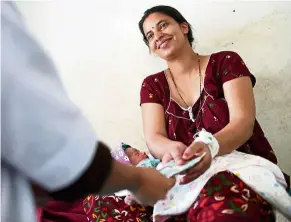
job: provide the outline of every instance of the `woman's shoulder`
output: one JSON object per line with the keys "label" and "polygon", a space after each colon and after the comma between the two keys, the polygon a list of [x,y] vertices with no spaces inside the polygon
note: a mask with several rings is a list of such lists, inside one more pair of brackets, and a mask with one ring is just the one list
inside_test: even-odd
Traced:
{"label": "woman's shoulder", "polygon": [[244,76],[250,76],[253,86],[254,86],[256,82],[255,78],[246,65],[244,61],[238,53],[233,51],[221,51],[212,54],[211,59],[212,66],[213,78],[219,79],[222,83],[224,83],[230,80]]}
{"label": "woman's shoulder", "polygon": [[165,77],[165,71],[164,70],[157,73],[149,75],[148,76],[144,78],[143,82],[154,82],[163,81],[164,83]]}
{"label": "woman's shoulder", "polygon": [[212,65],[212,71],[213,71],[215,75],[219,72],[223,72],[228,73],[230,72],[230,69],[232,69],[235,67],[242,70],[246,69],[246,65],[244,62],[244,61],[238,53],[234,51],[220,51],[218,52],[212,53],[210,58],[209,61],[209,65]]}
{"label": "woman's shoulder", "polygon": [[221,51],[213,53],[211,55],[212,60],[213,59],[219,60],[230,59],[241,59],[240,55],[237,52],[233,51]]}
{"label": "woman's shoulder", "polygon": [[165,104],[167,100],[165,99],[169,97],[169,91],[167,87],[167,81],[164,70],[159,72],[148,76],[143,80],[140,93],[141,97],[141,104],[150,102],[151,103],[158,103],[163,105]]}

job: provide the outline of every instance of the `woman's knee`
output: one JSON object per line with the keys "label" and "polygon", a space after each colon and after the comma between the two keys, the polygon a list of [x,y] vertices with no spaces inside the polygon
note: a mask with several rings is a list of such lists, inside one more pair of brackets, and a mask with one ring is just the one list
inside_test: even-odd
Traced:
{"label": "woman's knee", "polygon": [[[275,221],[275,217],[273,212],[269,205],[265,205],[259,202],[254,203],[249,205],[241,203],[242,205],[237,204],[231,199],[218,202],[211,202],[206,204],[202,207],[197,204],[196,208],[190,209],[188,213],[188,221],[193,222],[271,222]],[[208,200],[204,200],[205,202]]]}

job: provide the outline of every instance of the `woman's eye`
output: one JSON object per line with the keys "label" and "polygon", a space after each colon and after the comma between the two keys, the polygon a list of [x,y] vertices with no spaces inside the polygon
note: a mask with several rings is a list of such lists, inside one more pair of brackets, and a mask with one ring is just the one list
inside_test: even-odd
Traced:
{"label": "woman's eye", "polygon": [[150,34],[147,36],[147,40],[148,40],[152,39],[153,35],[154,34]]}
{"label": "woman's eye", "polygon": [[160,28],[163,29],[167,27],[167,23],[163,22],[165,23],[162,23],[160,24]]}

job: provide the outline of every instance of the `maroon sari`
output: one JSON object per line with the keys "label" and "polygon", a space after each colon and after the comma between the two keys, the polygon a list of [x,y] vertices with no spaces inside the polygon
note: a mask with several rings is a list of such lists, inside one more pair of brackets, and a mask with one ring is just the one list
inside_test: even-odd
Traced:
{"label": "maroon sari", "polygon": [[[236,176],[229,172],[221,172],[211,178],[204,187],[199,196],[191,208],[184,214],[172,217],[166,221],[174,221],[207,222],[262,222],[260,221],[271,222],[275,221],[275,216],[272,211],[272,207]],[[117,197],[114,195],[107,196],[89,195],[84,201],[85,212],[88,217],[88,222],[105,222],[110,221],[133,222],[148,222],[152,221],[152,207],[145,208],[141,205],[129,206],[124,203],[124,197]]]}

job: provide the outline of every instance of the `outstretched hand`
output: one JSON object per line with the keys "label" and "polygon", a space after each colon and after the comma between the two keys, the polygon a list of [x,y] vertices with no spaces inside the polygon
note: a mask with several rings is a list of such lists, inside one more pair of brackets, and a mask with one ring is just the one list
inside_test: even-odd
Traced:
{"label": "outstretched hand", "polygon": [[182,165],[186,162],[182,157],[183,154],[187,148],[188,147],[184,144],[180,142],[176,141],[174,141],[171,146],[170,148],[169,146],[168,152],[165,153],[162,159],[162,163],[165,164],[170,161],[173,160],[174,160],[177,165]]}
{"label": "outstretched hand", "polygon": [[202,142],[195,142],[195,141],[188,147],[187,147],[182,156],[183,161],[188,161],[203,154],[205,151],[205,155],[199,163],[192,168],[186,171],[186,175],[182,178],[179,180],[180,184],[186,184],[192,181],[201,175],[210,167],[212,159],[210,151],[207,145]]}
{"label": "outstretched hand", "polygon": [[186,184],[192,181],[201,175],[210,167],[212,159],[208,146],[202,142],[195,142],[195,141],[189,146],[188,147],[184,144],[180,142],[175,141],[172,145],[164,155],[162,159],[162,163],[164,164],[172,160],[174,160],[175,161],[177,165],[182,165],[186,162],[192,159],[201,155],[205,152],[206,153],[200,162],[192,168],[186,171],[182,173],[187,175],[180,179],[179,183],[182,184]]}

